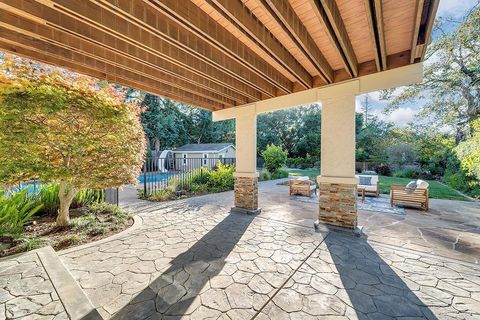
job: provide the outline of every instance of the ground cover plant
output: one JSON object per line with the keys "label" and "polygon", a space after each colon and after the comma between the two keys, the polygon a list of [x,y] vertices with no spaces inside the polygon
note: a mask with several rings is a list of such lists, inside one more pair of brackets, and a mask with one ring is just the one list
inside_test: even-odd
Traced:
{"label": "ground cover plant", "polygon": [[[69,226],[63,227],[56,226],[55,217],[44,215],[33,215],[37,212],[30,211],[31,215],[16,228],[9,236],[3,232],[8,225],[0,218],[0,228],[3,236],[0,239],[0,256],[5,256],[35,249],[43,246],[50,245],[56,250],[60,250],[73,246],[98,240],[119,232],[129,227],[133,222],[129,214],[117,206],[101,202],[99,203],[91,203],[72,212],[72,218]],[[2,211],[0,217],[5,215]]]}

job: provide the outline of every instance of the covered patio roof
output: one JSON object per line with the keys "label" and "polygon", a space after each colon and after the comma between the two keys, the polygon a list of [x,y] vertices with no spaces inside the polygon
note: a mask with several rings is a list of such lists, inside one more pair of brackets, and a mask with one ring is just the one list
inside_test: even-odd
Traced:
{"label": "covered patio roof", "polygon": [[209,0],[97,0],[87,1],[65,0],[1,0],[0,5],[0,49],[40,61],[63,67],[98,78],[108,80],[213,111],[244,105],[309,89],[316,88],[378,72],[421,62],[424,58],[439,0],[233,0],[229,1]]}

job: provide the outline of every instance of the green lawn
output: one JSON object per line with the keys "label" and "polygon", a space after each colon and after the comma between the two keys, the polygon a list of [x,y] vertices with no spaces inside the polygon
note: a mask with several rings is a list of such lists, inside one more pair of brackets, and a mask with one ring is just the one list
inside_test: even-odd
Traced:
{"label": "green lawn", "polygon": [[[463,196],[459,194],[453,189],[449,187],[439,183],[435,181],[427,180],[430,184],[429,191],[430,198],[441,199],[457,200],[461,200],[468,201],[468,199]],[[390,190],[390,185],[395,184],[400,184],[405,185],[413,179],[406,178],[400,178],[384,176],[380,176],[380,192],[383,194],[389,194]],[[308,169],[304,170],[300,169],[287,169],[290,175],[299,176],[309,176],[314,182],[319,174],[319,169]]]}

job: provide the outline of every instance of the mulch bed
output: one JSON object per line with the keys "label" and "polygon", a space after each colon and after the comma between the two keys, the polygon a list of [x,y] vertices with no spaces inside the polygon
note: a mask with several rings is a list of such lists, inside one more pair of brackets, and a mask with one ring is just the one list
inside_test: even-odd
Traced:
{"label": "mulch bed", "polygon": [[[129,217],[123,225],[113,222],[107,228],[104,233],[96,234],[92,234],[86,233],[81,230],[75,230],[74,226],[62,227],[55,226],[55,217],[43,216],[41,217],[36,217],[25,226],[22,239],[14,239],[7,237],[0,237],[0,257],[8,256],[14,254],[49,245],[53,247],[56,251],[96,241],[110,236],[120,232],[128,228],[133,225],[133,218]],[[34,239],[39,240],[41,244],[34,247],[29,247],[25,239]],[[78,213],[71,213],[70,219],[80,216]]]}

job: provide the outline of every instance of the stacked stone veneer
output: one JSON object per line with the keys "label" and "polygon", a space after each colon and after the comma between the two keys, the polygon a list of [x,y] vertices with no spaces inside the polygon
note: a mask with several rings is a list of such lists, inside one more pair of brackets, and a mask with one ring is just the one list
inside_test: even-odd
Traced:
{"label": "stacked stone veneer", "polygon": [[357,224],[357,213],[356,200],[357,192],[356,185],[348,184],[324,183],[319,183],[319,222],[349,228],[356,228]]}
{"label": "stacked stone veneer", "polygon": [[235,207],[250,210],[258,210],[258,177],[246,177],[236,176],[235,179]]}

